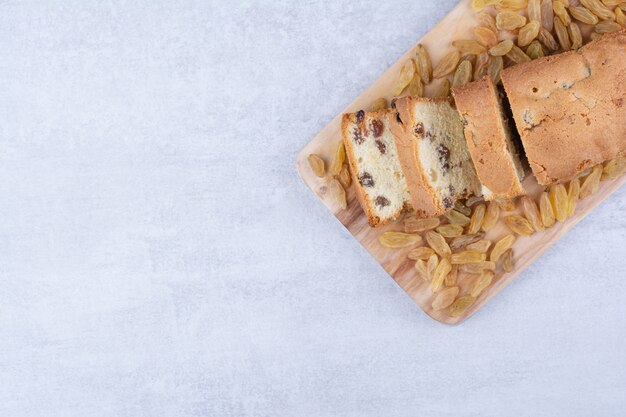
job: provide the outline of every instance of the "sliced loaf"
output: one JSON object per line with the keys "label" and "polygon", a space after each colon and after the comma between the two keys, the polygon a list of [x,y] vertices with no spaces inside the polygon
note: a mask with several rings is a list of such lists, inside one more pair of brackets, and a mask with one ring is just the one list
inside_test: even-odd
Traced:
{"label": "sliced loaf", "polygon": [[474,194],[480,195],[481,189],[467,146],[463,133],[463,125],[459,114],[446,98],[434,99],[415,97],[402,97],[394,103],[396,113],[391,122],[391,127],[396,139],[399,160],[410,192],[411,202],[418,217],[434,217],[449,211],[453,206],[456,200]]}
{"label": "sliced loaf", "polygon": [[503,112],[502,98],[492,78],[488,76],[480,80],[461,86],[452,88],[456,106],[463,120],[465,137],[478,177],[482,185],[482,194],[486,200],[503,199],[513,198],[524,193],[524,189],[521,183],[524,177],[524,169],[506,117]]}
{"label": "sliced loaf", "polygon": [[616,157],[626,155],[626,28],[606,35],[577,50],[542,58],[505,69],[502,74],[502,79],[530,166],[539,183],[543,185],[566,181],[587,168]]}
{"label": "sliced loaf", "polygon": [[356,113],[344,114],[342,122],[342,134],[351,173],[355,183],[357,197],[368,218],[369,225],[373,227],[382,225],[394,220],[409,206],[409,194],[407,185],[398,159],[394,137],[390,129],[390,119],[396,114],[387,108],[374,112],[368,112],[360,111]]}

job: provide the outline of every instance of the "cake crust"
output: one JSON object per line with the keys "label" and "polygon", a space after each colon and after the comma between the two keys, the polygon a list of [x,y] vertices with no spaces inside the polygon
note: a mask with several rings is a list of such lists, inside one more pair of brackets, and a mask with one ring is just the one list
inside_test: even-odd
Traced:
{"label": "cake crust", "polygon": [[590,167],[616,157],[626,155],[626,28],[591,42],[579,50],[546,57],[505,69],[502,73],[502,79],[530,166],[539,183],[545,185],[566,181]]}
{"label": "cake crust", "polygon": [[451,210],[456,200],[480,192],[480,186],[463,135],[462,121],[457,111],[451,106],[448,98],[409,97],[398,98],[394,104],[396,114],[391,121],[391,130],[394,134],[398,156],[410,194],[411,202],[417,217],[425,218],[438,216]]}
{"label": "cake crust", "polygon": [[456,106],[464,121],[464,132],[468,147],[479,179],[483,186],[489,190],[489,194],[483,193],[486,200],[503,199],[510,199],[525,193],[520,178],[524,169],[520,166],[516,167],[516,162],[511,158],[519,158],[511,138],[507,142],[507,137],[510,133],[508,125],[503,117],[501,103],[498,90],[491,78],[488,76],[483,79],[453,88],[453,94]]}
{"label": "cake crust", "polygon": [[[415,165],[419,165],[419,156],[411,127],[415,124],[415,119],[413,115],[413,103],[416,98],[412,97],[405,97],[395,101],[395,111],[394,117],[391,117],[391,129],[396,139],[396,145],[401,166],[404,173],[411,197],[411,201],[417,217],[425,218],[438,216],[448,211],[439,201],[436,194],[432,188],[428,183],[423,171],[415,169]],[[436,103],[449,102],[444,98],[438,99],[428,98],[420,98],[420,100]]]}

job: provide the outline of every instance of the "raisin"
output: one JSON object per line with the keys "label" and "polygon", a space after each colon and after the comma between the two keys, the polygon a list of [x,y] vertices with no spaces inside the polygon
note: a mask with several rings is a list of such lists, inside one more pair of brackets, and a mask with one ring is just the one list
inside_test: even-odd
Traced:
{"label": "raisin", "polygon": [[450,157],[450,151],[445,145],[441,144],[440,143],[437,147],[438,157],[444,171],[448,171],[450,169],[450,165],[449,161]]}
{"label": "raisin", "polygon": [[418,122],[414,130],[417,137],[419,138],[423,137],[425,132],[423,123],[422,122]]}
{"label": "raisin", "polygon": [[452,207],[453,206],[453,202],[452,201],[449,197],[445,197],[444,199],[443,197],[443,203],[445,208],[448,209]]}
{"label": "raisin", "polygon": [[403,124],[403,123],[400,117],[399,112],[396,112],[395,116],[396,120],[399,124]]}
{"label": "raisin", "polygon": [[367,172],[365,172],[359,177],[359,181],[362,186],[367,187],[372,187],[376,184],[375,183],[371,174]]}
{"label": "raisin", "polygon": [[360,128],[355,128],[353,131],[353,141],[360,145],[361,144],[365,141],[365,137],[363,135]]}
{"label": "raisin", "polygon": [[382,141],[378,140],[376,140],[375,143],[377,147],[381,154],[385,154],[386,152],[386,146]]}
{"label": "raisin", "polygon": [[390,106],[392,109],[396,109],[396,104],[397,98],[393,98],[391,101]]}
{"label": "raisin", "polygon": [[365,114],[363,110],[359,110],[356,114],[356,120],[357,124],[359,124],[363,121]]}
{"label": "raisin", "polygon": [[390,205],[390,201],[386,198],[382,196],[378,196],[375,200],[375,204],[380,207],[385,207]]}
{"label": "raisin", "polygon": [[[374,137],[377,138],[381,136],[384,131],[384,125],[380,120],[376,119],[371,122],[371,128],[373,132]],[[383,152],[381,151],[381,153],[385,153]]]}

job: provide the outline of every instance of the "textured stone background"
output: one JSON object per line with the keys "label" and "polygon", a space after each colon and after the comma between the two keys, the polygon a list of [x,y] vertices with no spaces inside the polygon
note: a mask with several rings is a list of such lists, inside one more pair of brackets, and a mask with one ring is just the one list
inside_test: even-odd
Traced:
{"label": "textured stone background", "polygon": [[0,416],[290,416],[623,416],[626,408],[626,271],[626,189],[619,191],[549,251],[471,320],[458,327],[446,327],[427,318],[299,181],[293,163],[299,149],[455,5],[455,1],[171,1],[79,0],[0,1]]}

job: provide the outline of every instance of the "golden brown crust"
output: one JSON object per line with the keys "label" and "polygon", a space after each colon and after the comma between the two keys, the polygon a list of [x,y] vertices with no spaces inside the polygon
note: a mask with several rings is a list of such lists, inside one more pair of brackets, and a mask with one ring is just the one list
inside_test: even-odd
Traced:
{"label": "golden brown crust", "polygon": [[390,124],[391,130],[395,137],[396,146],[401,166],[404,173],[411,198],[411,202],[417,217],[425,218],[438,216],[448,211],[440,202],[435,192],[429,184],[419,166],[420,166],[417,142],[411,128],[416,123],[413,112],[415,102],[422,101],[435,103],[449,101],[443,98],[404,97],[396,100],[395,105],[395,116],[390,117]]}
{"label": "golden brown crust", "polygon": [[478,176],[481,183],[490,190],[491,194],[484,199],[510,199],[525,193],[511,155],[515,150],[509,148],[506,138],[508,128],[504,123],[498,92],[491,78],[487,76],[482,79],[462,86],[454,87],[453,90],[456,106],[464,121],[464,132],[468,147]]}
{"label": "golden brown crust", "polygon": [[511,67],[503,71],[502,80],[512,107],[514,118],[532,170],[541,185],[566,181],[589,167],[621,155],[626,155],[626,63],[626,29],[603,36],[578,50],[538,59],[531,62]]}

